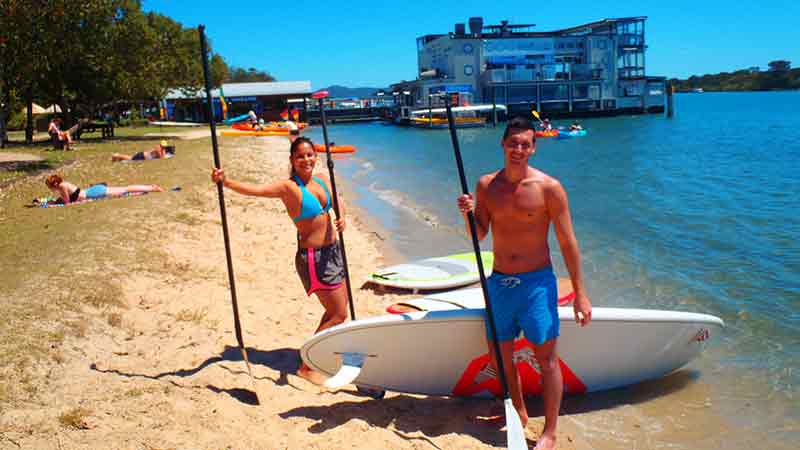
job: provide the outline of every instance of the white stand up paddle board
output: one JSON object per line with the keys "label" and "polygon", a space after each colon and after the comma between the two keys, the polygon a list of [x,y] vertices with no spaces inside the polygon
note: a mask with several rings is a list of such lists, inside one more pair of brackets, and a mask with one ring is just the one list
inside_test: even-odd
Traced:
{"label": "white stand up paddle board", "polygon": [[[451,309],[388,315],[346,323],[326,330],[312,337],[301,349],[301,357],[311,368],[334,378],[328,387],[340,387],[349,383],[370,389],[443,396],[475,396],[500,395],[501,387],[489,362],[485,334],[485,314],[483,309]],[[616,388],[663,376],[685,365],[700,353],[709,339],[723,328],[724,322],[715,316],[694,313],[636,309],[594,308],[590,325],[581,329],[575,322],[572,307],[560,307],[561,333],[559,340],[560,361],[566,392],[579,393]],[[522,337],[515,342],[514,359],[522,379],[523,389],[528,396],[541,393],[540,371],[534,357],[535,346]],[[467,297],[483,298],[480,288],[439,294],[462,297],[461,302],[474,302]]]}
{"label": "white stand up paddle board", "polygon": [[[476,258],[474,252],[471,252],[440,257],[425,259],[378,269],[369,276],[368,281],[379,285],[416,291],[425,290],[449,289],[469,285],[477,282],[479,278]],[[490,274],[493,263],[493,252],[481,252],[484,269]]]}

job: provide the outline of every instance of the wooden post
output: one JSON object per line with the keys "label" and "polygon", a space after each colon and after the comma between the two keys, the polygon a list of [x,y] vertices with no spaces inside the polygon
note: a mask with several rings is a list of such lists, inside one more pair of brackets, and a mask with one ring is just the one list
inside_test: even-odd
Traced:
{"label": "wooden post", "polygon": [[433,128],[432,106],[432,98],[430,94],[428,95],[429,117],[429,128]]}
{"label": "wooden post", "polygon": [[33,103],[31,94],[29,90],[26,100],[27,107],[26,139],[26,144],[33,144]]}
{"label": "wooden post", "polygon": [[493,105],[492,112],[492,121],[493,127],[497,127],[497,123],[496,92],[496,86],[492,85],[492,94],[493,100],[492,107]]}
{"label": "wooden post", "polygon": [[673,97],[674,87],[670,82],[666,82],[666,86],[667,108],[667,117],[672,119],[674,110]]}

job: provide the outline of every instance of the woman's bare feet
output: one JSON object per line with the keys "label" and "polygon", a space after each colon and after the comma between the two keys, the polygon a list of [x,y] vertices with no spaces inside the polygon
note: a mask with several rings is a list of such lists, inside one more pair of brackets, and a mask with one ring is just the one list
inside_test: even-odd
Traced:
{"label": "woman's bare feet", "polygon": [[314,384],[319,385],[323,385],[325,381],[325,377],[321,374],[313,370],[303,363],[297,372],[298,376],[307,380]]}
{"label": "woman's bare feet", "polygon": [[556,436],[547,434],[542,434],[537,441],[536,445],[533,450],[556,450]]}

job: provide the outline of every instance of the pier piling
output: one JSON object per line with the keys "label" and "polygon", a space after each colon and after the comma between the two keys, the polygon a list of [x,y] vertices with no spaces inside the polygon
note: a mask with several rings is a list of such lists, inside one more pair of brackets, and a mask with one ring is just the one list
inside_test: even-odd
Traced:
{"label": "pier piling", "polygon": [[669,81],[666,85],[667,108],[667,118],[673,118],[674,106],[673,98],[674,86]]}

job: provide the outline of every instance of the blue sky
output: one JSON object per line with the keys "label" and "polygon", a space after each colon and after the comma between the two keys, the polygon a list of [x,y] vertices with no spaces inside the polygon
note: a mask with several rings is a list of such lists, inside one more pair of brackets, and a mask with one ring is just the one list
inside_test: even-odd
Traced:
{"label": "blue sky", "polygon": [[352,87],[382,87],[402,79],[414,79],[416,75],[416,38],[421,35],[450,32],[456,22],[466,22],[470,16],[484,16],[484,22],[494,24],[505,18],[513,23],[536,23],[536,30],[549,31],[612,17],[648,16],[646,27],[646,66],[648,75],[679,76],[721,72],[756,66],[765,69],[770,60],[787,59],[800,68],[800,28],[793,22],[800,18],[800,2],[774,1],[761,5],[745,0],[743,5],[728,1],[708,0],[659,2],[629,1],[603,2],[586,0],[546,3],[492,0],[443,0],[387,2],[358,0],[334,2],[295,1],[273,2],[225,2],[206,0],[144,0],[144,8],[165,14],[188,26],[205,25],[214,50],[222,54],[230,66],[253,67],[270,72],[279,80],[311,80],[314,89],[336,84]]}

